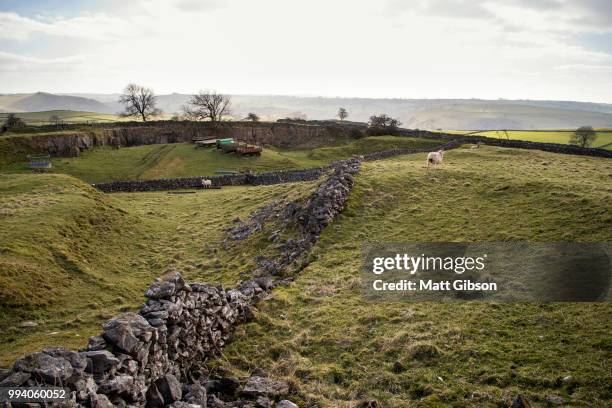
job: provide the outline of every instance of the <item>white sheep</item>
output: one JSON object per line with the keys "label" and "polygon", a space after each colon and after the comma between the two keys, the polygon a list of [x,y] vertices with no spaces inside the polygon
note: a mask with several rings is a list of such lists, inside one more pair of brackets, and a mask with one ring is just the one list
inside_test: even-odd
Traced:
{"label": "white sheep", "polygon": [[201,181],[203,189],[204,188],[211,188],[212,186],[212,181],[209,179],[202,179]]}
{"label": "white sheep", "polygon": [[428,153],[427,160],[427,166],[428,168],[430,164],[434,165],[437,165],[442,163],[444,154],[444,150],[440,149],[439,151],[433,152]]}

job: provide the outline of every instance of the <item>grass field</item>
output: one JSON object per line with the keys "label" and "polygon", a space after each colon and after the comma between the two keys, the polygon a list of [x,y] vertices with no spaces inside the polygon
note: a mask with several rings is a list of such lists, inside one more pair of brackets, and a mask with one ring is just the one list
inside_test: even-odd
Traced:
{"label": "grass field", "polygon": [[[556,155],[540,152],[485,147],[476,153],[468,150],[449,150],[442,169],[431,171],[424,169],[421,154],[365,164],[341,219],[325,231],[311,258],[315,259],[290,287],[277,290],[273,300],[264,304],[255,321],[239,329],[238,340],[225,349],[221,364],[242,375],[260,366],[274,376],[287,379],[296,387],[303,406],[352,407],[361,400],[376,399],[390,407],[488,406],[505,408],[517,393],[526,393],[531,401],[546,407],[546,396],[560,396],[570,403],[566,406],[608,406],[612,395],[612,375],[606,362],[611,359],[610,327],[612,307],[609,303],[590,304],[368,303],[361,298],[360,266],[360,244],[364,242],[508,241],[512,240],[553,241],[609,241],[612,236],[611,190],[612,164],[609,160]],[[600,182],[602,173],[609,182]],[[568,375],[572,381],[561,382]]]}
{"label": "grass field", "polygon": [[[244,271],[254,267],[253,259],[261,250],[256,246],[228,252],[223,250],[224,229],[230,226],[235,217],[245,217],[257,207],[279,198],[292,199],[308,193],[315,183],[288,184],[258,188],[237,187],[203,191],[196,194],[145,193],[105,195],[76,179],[65,175],[5,175],[0,175],[0,326],[0,366],[4,366],[21,354],[39,349],[46,345],[62,345],[75,348],[82,347],[88,336],[98,333],[103,322],[120,311],[135,310],[142,301],[144,291],[154,278],[172,270],[179,270],[189,279],[234,285]],[[19,328],[19,322],[33,320],[40,324],[33,328]]]}
{"label": "grass field", "polygon": [[[523,140],[537,142],[542,142],[568,144],[571,136],[575,130],[540,130],[536,131],[522,130],[510,130],[506,132],[510,139]],[[606,129],[600,129],[597,133],[597,138],[591,147],[602,147],[612,151],[612,130]],[[454,131],[443,131],[448,133],[467,134],[477,136],[484,136],[494,138],[500,138],[505,139],[507,134],[503,131],[484,131],[480,132],[470,131]]]}
{"label": "grass field", "polygon": [[[608,406],[612,397],[612,375],[610,371],[612,306],[608,303],[507,304],[501,303],[367,303],[360,294],[360,244],[365,242],[532,241],[609,241],[612,237],[612,162],[606,159],[484,146],[476,151],[468,149],[449,150],[440,169],[425,169],[423,153],[364,164],[343,215],[324,231],[306,267],[291,285],[274,290],[273,298],[260,306],[253,321],[239,328],[234,339],[217,363],[242,376],[259,367],[292,383],[292,398],[302,406],[353,407],[360,401],[377,398],[384,406],[406,407],[506,406],[517,393],[524,393],[539,406],[547,406],[546,397],[559,396],[570,406]],[[268,237],[264,231],[239,244],[223,245],[224,229],[260,206],[275,200],[303,198],[318,182],[260,187],[238,187],[176,195],[163,192],[103,195],[70,175],[4,174],[0,176],[0,364],[5,365],[19,355],[51,344],[81,348],[104,320],[120,310],[134,310],[143,299],[142,292],[155,276],[178,269],[189,278],[232,285],[253,266],[254,256],[270,249]],[[314,152],[276,152],[305,165],[307,160],[330,160],[336,154],[321,150]],[[24,320],[37,320],[36,328],[19,327]]]}
{"label": "grass field", "polygon": [[[215,149],[196,149],[194,145],[186,143],[159,145],[148,145],[116,149],[102,147],[83,152],[80,157],[70,158],[52,158],[53,167],[49,172],[69,174],[91,183],[122,180],[148,179],[205,175],[214,175],[216,170],[221,169],[237,171],[251,170],[257,172],[315,167],[328,164],[333,161],[347,158],[352,155],[403,147],[408,148],[434,146],[439,145],[440,141],[402,137],[385,136],[364,138],[345,145],[307,150],[294,150],[266,148],[260,157],[239,157],[233,154],[225,154]],[[7,172],[30,172],[25,161],[7,165],[2,171]]]}
{"label": "grass field", "polygon": [[[107,114],[101,113],[66,110],[50,110],[52,111],[30,112],[23,112],[15,113],[15,115],[22,119],[27,125],[42,125],[51,124],[50,119],[52,116],[56,116],[62,121],[66,123],[113,122],[124,120],[130,120],[121,117],[115,114]],[[0,122],[4,122],[9,113],[0,113]]]}

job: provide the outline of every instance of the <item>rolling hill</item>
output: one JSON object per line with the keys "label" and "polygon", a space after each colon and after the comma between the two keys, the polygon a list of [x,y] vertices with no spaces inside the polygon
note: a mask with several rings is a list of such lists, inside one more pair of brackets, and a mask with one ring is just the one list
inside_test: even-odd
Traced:
{"label": "rolling hill", "polygon": [[[340,98],[264,95],[232,95],[232,113],[235,118],[245,117],[249,112],[255,112],[263,119],[268,120],[305,115],[309,119],[328,119],[334,117],[339,107],[345,107],[349,112],[349,119],[356,121],[367,121],[372,114],[386,113],[401,120],[405,127],[427,129],[464,129],[468,130],[495,129],[519,129],[574,128],[585,125],[596,127],[612,127],[612,104],[568,101],[498,100],[464,99],[410,99]],[[179,112],[191,95],[174,93],[158,96],[159,107],[168,114]],[[118,94],[74,94],[83,97],[98,100],[113,108],[114,113],[122,108],[117,102]]]}
{"label": "rolling hill", "polygon": [[[574,128],[585,125],[596,127],[612,127],[612,104],[565,101],[455,99],[390,99],[286,96],[264,95],[232,95],[232,116],[236,119],[243,118],[250,112],[255,112],[264,120],[274,120],[287,117],[305,117],[309,119],[329,119],[334,117],[341,106],[348,110],[350,120],[366,122],[371,115],[384,113],[397,118],[408,128],[432,129],[458,129],[469,130]],[[39,92],[34,94],[0,95],[0,112],[29,112],[55,110],[70,110],[101,113],[115,113],[123,109],[118,102],[119,94],[97,94],[93,93],[71,94],[52,94]],[[158,95],[158,105],[168,116],[181,112],[181,107],[188,102],[190,95],[177,93]]]}
{"label": "rolling hill", "polygon": [[477,104],[467,104],[459,103],[422,109],[414,113],[404,125],[409,128],[432,129],[461,129],[465,130],[496,129],[560,129],[575,128],[585,125],[601,128],[609,127],[612,122],[612,113],[599,112],[565,108],[527,105],[495,104],[481,102]]}
{"label": "rolling hill", "polygon": [[115,111],[107,105],[96,100],[82,97],[66,95],[60,95],[42,92],[38,92],[31,94],[18,94],[0,95],[0,112],[32,112],[56,110],[66,110],[81,111],[103,113],[114,113]]}

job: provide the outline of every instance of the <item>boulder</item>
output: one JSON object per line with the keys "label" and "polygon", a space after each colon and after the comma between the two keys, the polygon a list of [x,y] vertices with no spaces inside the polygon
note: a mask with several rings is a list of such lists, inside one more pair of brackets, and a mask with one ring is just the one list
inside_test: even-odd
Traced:
{"label": "boulder", "polygon": [[176,273],[170,277],[153,283],[147,290],[144,295],[150,299],[169,299],[180,291],[185,287],[185,282],[180,274]]}
{"label": "boulder", "polygon": [[87,359],[87,372],[93,374],[94,379],[99,380],[106,376],[114,371],[115,367],[119,365],[119,360],[113,354],[106,350],[98,350],[96,351],[87,351],[83,353]]}
{"label": "boulder", "polygon": [[246,396],[253,397],[263,396],[274,397],[285,395],[289,392],[289,387],[287,383],[263,377],[253,376],[248,379],[241,391],[242,394]]}
{"label": "boulder", "polygon": [[183,399],[187,402],[193,404],[200,405],[206,408],[207,398],[207,393],[206,388],[199,383],[195,383],[189,385],[185,387]]}
{"label": "boulder", "polygon": [[272,408],[272,404],[269,398],[264,396],[258,396],[255,402],[255,407],[258,408]]}
{"label": "boulder", "polygon": [[53,357],[60,357],[68,360],[75,372],[81,373],[86,369],[87,365],[87,360],[85,355],[81,352],[77,352],[63,348],[45,348],[43,352]]}
{"label": "boulder", "polygon": [[182,388],[180,383],[176,377],[172,374],[168,374],[156,380],[156,384],[162,395],[167,403],[175,401],[180,400],[182,395]]}
{"label": "boulder", "polygon": [[95,351],[98,350],[102,350],[106,348],[107,344],[105,340],[102,336],[93,336],[89,338],[88,343],[87,350]]}
{"label": "boulder", "polygon": [[296,404],[288,400],[282,400],[277,403],[275,408],[300,408]]}
{"label": "boulder", "polygon": [[107,396],[103,394],[97,394],[95,397],[93,406],[96,408],[112,408],[114,407],[113,403],[111,403]]}
{"label": "boulder", "polygon": [[134,377],[127,375],[120,375],[108,380],[106,380],[99,384],[98,391],[105,394],[110,394],[114,393],[124,395],[128,395],[131,393],[134,382]]}
{"label": "boulder", "polygon": [[176,292],[176,288],[174,283],[165,281],[166,282],[156,282],[152,283],[145,293],[145,296],[151,299],[168,299],[172,297]]}
{"label": "boulder", "polygon": [[11,373],[0,382],[0,387],[17,387],[22,385],[26,383],[31,377],[30,373],[17,371]]}
{"label": "boulder", "polygon": [[151,338],[153,329],[146,319],[135,313],[125,313],[113,318],[103,325],[103,336],[106,341],[114,345],[121,350],[132,355],[136,355],[139,349],[143,347],[143,343],[148,342]]}
{"label": "boulder", "polygon": [[69,361],[62,357],[54,357],[42,352],[37,352],[25,356],[17,360],[14,364],[13,371],[19,371],[29,373],[34,377],[43,381],[48,384],[62,384],[73,375],[73,369]]}

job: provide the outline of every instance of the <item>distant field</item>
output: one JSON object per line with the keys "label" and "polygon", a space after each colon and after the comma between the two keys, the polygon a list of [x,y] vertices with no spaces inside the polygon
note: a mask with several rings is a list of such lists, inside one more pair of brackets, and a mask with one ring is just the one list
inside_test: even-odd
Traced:
{"label": "distant field", "polygon": [[[68,123],[106,122],[112,122],[126,120],[118,115],[89,112],[66,110],[52,110],[54,111],[31,112],[20,112],[14,114],[30,125],[40,125],[51,124],[50,119],[53,115],[58,116],[61,121]],[[3,122],[10,113],[0,113],[0,122]]]}
{"label": "distant field", "polygon": [[[306,168],[320,166],[355,155],[396,148],[412,148],[439,145],[441,141],[402,137],[384,136],[382,137],[369,137],[340,146],[320,148],[311,150],[265,149],[260,157],[239,157],[233,154],[225,154],[215,149],[201,149],[190,143],[147,145],[116,149],[101,147],[82,153],[80,157],[67,158],[61,157],[52,159],[53,168],[48,172],[69,174],[91,183],[121,180],[149,179],[209,175],[214,175],[216,170],[251,171],[257,172]],[[17,162],[7,166],[2,171],[12,173],[31,172],[26,162]]]}
{"label": "distant field", "polygon": [[[508,138],[512,139],[529,141],[568,144],[571,136],[574,130],[522,130],[507,130]],[[612,130],[608,129],[597,129],[597,138],[592,147],[601,147],[612,151]],[[494,138],[506,138],[506,133],[503,131],[480,131],[444,130],[445,133],[463,134],[467,134],[475,136],[482,136]]]}

